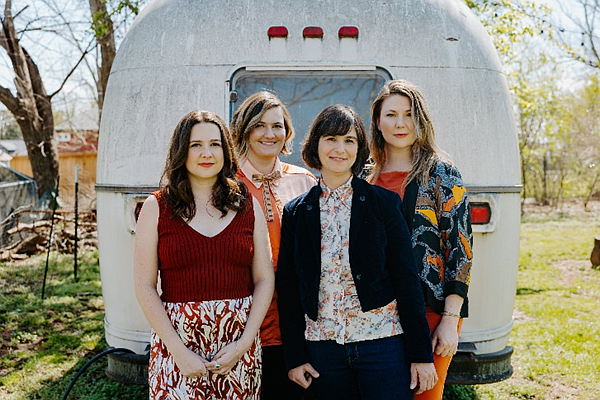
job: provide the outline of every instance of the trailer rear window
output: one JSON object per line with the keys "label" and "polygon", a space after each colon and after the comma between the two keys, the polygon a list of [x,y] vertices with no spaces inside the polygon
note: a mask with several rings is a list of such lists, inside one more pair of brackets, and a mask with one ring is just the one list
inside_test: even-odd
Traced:
{"label": "trailer rear window", "polygon": [[327,70],[321,71],[267,70],[254,70],[242,69],[235,72],[231,80],[230,117],[235,112],[245,99],[257,91],[266,90],[274,92],[286,105],[291,115],[296,135],[294,139],[293,154],[281,156],[282,160],[292,164],[304,166],[300,153],[301,143],[305,136],[314,117],[327,106],[338,103],[351,106],[357,111],[363,120],[368,132],[370,121],[370,107],[382,85],[392,77],[386,70],[378,69],[354,71]]}

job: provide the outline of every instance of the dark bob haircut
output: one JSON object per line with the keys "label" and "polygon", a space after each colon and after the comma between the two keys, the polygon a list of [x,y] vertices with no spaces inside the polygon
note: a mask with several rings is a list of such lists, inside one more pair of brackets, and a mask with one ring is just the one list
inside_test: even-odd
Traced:
{"label": "dark bob haircut", "polygon": [[321,136],[341,136],[345,135],[354,127],[357,136],[358,142],[357,158],[352,167],[352,173],[356,175],[360,174],[369,156],[369,151],[365,127],[360,117],[353,108],[343,105],[337,104],[325,108],[313,121],[310,127],[308,134],[303,143],[302,150],[302,158],[307,166],[314,169],[321,170],[322,166],[318,153],[318,147]]}

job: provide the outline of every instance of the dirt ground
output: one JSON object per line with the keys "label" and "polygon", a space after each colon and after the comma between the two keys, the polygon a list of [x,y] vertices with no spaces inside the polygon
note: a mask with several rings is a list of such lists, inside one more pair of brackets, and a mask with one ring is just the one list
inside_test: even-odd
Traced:
{"label": "dirt ground", "polygon": [[569,199],[560,202],[558,205],[544,205],[525,203],[522,209],[524,216],[531,215],[545,215],[550,216],[557,215],[561,215],[565,216],[570,215],[593,215],[596,213],[600,212],[600,200],[590,200],[587,205],[587,209],[584,210],[583,201],[578,199]]}

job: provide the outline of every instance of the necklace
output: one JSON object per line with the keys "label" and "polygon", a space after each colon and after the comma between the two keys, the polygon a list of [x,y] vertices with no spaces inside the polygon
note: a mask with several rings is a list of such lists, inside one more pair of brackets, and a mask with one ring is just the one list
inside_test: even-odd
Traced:
{"label": "necklace", "polygon": [[212,197],[208,199],[205,204],[205,210],[208,215],[212,218],[215,218],[215,216],[212,212],[211,214],[211,208],[217,209],[211,203]]}

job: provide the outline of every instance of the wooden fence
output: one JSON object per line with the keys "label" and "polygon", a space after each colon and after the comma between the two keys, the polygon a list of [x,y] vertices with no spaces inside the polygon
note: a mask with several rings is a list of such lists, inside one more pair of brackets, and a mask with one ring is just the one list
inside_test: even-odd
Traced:
{"label": "wooden fence", "polygon": [[[59,195],[63,203],[64,208],[72,209],[74,207],[75,191],[75,166],[79,164],[79,210],[84,211],[96,208],[96,194],[95,190],[97,153],[71,153],[59,155],[59,172],[60,178]],[[15,156],[10,162],[10,167],[19,172],[31,177],[32,173],[31,165],[27,156]]]}

